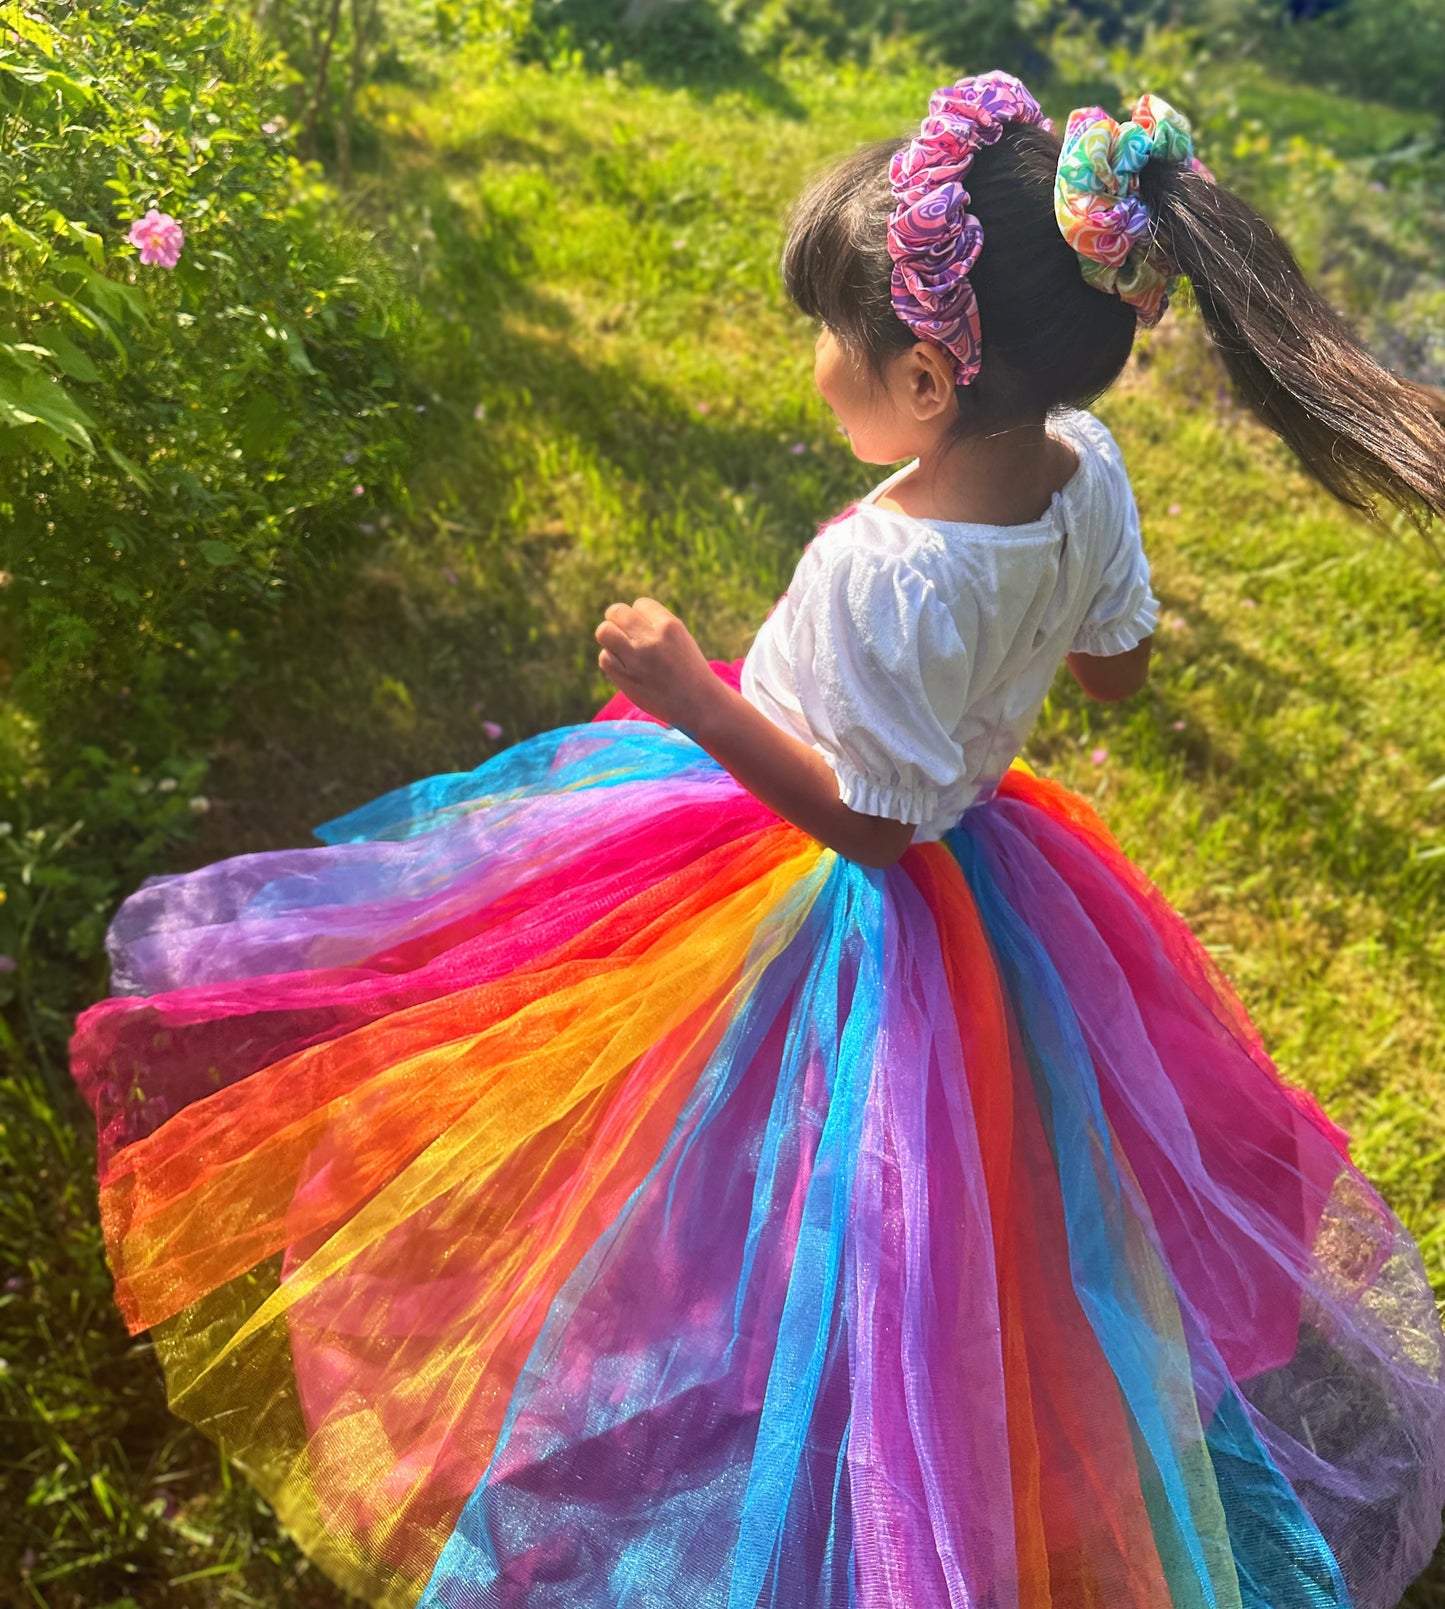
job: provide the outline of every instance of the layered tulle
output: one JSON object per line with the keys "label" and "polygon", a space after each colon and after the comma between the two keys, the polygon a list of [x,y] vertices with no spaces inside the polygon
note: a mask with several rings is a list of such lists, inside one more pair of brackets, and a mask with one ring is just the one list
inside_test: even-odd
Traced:
{"label": "layered tulle", "polygon": [[1282,1083],[1209,957],[1077,798],[1018,772],[941,843],[917,846],[885,874],[847,862],[769,814],[679,732],[610,718],[534,738],[469,774],[429,779],[322,829],[325,847],[243,857],[140,889],[113,929],[118,996],[81,1019],[73,1064],[99,1120],[106,1239],[127,1323],[152,1330],[175,1408],[221,1442],[330,1574],[379,1605],[819,1609],[1160,1609],[1160,1605],[1387,1609],[1431,1554],[1445,1494],[1445,1342],[1416,1251],[1313,1101]]}

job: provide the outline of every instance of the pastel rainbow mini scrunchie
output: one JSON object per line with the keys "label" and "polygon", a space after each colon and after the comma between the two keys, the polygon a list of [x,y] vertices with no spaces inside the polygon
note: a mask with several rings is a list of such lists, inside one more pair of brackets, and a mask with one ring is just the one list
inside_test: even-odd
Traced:
{"label": "pastel rainbow mini scrunchie", "polygon": [[888,248],[893,262],[891,298],[895,314],[918,335],[944,347],[953,358],[956,385],[969,385],[981,366],[979,308],[968,276],[984,243],[980,221],[967,210],[970,196],[962,184],[978,148],[996,143],[1009,121],[1036,123],[1051,131],[1054,126],[1019,79],[1003,71],[990,71],[935,90],[917,137],[891,159],[890,178],[896,205],[888,221]]}
{"label": "pastel rainbow mini scrunchie", "polygon": [[1079,107],[1069,114],[1056,173],[1054,196],[1056,218],[1064,237],[1079,255],[1083,278],[1096,289],[1118,295],[1138,309],[1139,323],[1148,328],[1159,322],[1178,283],[1179,273],[1152,238],[1152,218],[1137,193],[1140,169],[1153,158],[1184,163],[1213,183],[1213,174],[1195,157],[1190,122],[1161,97],[1146,92],[1136,101],[1129,121],[1119,124],[1100,106]]}

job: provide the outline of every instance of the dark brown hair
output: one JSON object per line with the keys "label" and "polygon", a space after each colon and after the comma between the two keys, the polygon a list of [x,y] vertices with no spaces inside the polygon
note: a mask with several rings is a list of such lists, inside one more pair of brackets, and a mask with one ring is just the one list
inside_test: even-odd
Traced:
{"label": "dark brown hair", "polygon": [[[1308,473],[1342,502],[1378,520],[1378,498],[1397,505],[1422,529],[1445,508],[1445,395],[1391,374],[1368,354],[1345,321],[1308,285],[1290,248],[1272,226],[1243,199],[1177,162],[1152,161],[1141,171],[1140,186],[1161,250],[1188,276],[1205,325],[1240,397],[1292,450]],[[973,211],[984,229],[984,245],[971,276],[979,308],[982,348],[980,373],[959,393],[961,435],[1041,416],[1055,408],[1086,406],[1111,386],[1129,358],[1138,319],[1133,306],[1088,285],[1053,216],[1053,186],[1061,136],[1035,125],[1010,124],[997,143],[976,153],[967,181]],[[782,263],[785,288],[796,305],[864,357],[875,373],[917,339],[891,309],[887,219],[893,205],[888,161],[904,140],[865,146],[816,179],[793,209]]]}

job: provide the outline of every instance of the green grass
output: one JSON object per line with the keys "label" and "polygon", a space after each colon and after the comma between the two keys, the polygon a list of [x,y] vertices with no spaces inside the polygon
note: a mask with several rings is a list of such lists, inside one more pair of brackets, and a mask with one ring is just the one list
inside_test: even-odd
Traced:
{"label": "green grass", "polygon": [[1242,117],[1257,119],[1278,140],[1298,135],[1326,145],[1344,154],[1381,153],[1395,148],[1415,136],[1430,132],[1436,122],[1429,114],[1381,100],[1364,103],[1315,86],[1291,82],[1261,68],[1258,63],[1229,64],[1228,74]]}
{"label": "green grass", "polygon": [[[505,741],[591,713],[607,692],[595,669],[591,627],[612,599],[650,591],[680,611],[712,656],[740,655],[819,520],[869,484],[810,388],[811,332],[779,299],[775,268],[782,211],[808,172],[836,151],[914,120],[930,79],[786,69],[766,94],[693,94],[576,75],[472,73],[460,62],[441,85],[387,91],[371,108],[384,139],[361,201],[427,309],[414,341],[427,401],[409,503],[382,533],[358,532],[355,569],[344,587],[291,609],[215,763],[212,809],[193,860],[303,840],[309,825],[418,774],[473,766],[492,749],[481,722],[501,722]],[[1144,338],[1125,382],[1099,407],[1129,458],[1165,614],[1149,691],[1122,708],[1093,705],[1061,680],[1027,751],[1036,765],[1096,799],[1124,846],[1161,883],[1237,984],[1286,1074],[1311,1088],[1353,1133],[1358,1156],[1419,1239],[1438,1289],[1445,1290],[1445,786],[1445,585],[1419,554],[1369,533],[1310,486],[1274,442],[1215,399],[1218,378],[1187,313]],[[17,1263],[0,1296],[6,1519],[0,1529],[0,1602],[69,1606],[339,1604],[199,1439],[168,1418],[147,1346],[126,1341],[112,1312],[94,1215],[88,1143],[72,1115],[58,1116],[23,1073],[4,1085],[0,1155],[18,1187],[0,1192],[0,1236]],[[1416,1609],[1445,1607],[1445,1563],[1407,1601]]]}

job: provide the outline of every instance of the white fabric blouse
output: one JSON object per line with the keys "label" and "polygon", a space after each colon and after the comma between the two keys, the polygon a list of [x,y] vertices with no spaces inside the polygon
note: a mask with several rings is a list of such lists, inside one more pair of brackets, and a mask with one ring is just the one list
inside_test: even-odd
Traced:
{"label": "white fabric blouse", "polygon": [[876,498],[915,467],[907,464],[821,530],[803,553],[786,592],[758,632],[742,667],[741,693],[771,720],[820,752],[835,771],[843,803],[858,811],[917,825],[920,842],[941,837],[972,802],[991,793],[1019,749],[1067,652],[1108,655],[1129,651],[1153,631],[1158,611],[1141,542],[1137,509],[1122,455],[1107,426],[1086,410],[1064,410],[1049,416],[1048,433],[1075,448],[1079,466],[1043,516],[1026,524],[996,525],[923,519],[877,506]]}

